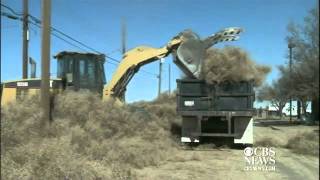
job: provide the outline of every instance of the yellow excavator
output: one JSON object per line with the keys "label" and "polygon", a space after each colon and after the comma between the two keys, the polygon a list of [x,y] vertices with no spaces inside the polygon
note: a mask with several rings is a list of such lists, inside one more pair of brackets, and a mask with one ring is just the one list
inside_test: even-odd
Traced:
{"label": "yellow excavator", "polygon": [[[63,51],[54,56],[57,61],[57,78],[50,79],[50,90],[52,94],[56,94],[68,89],[74,90],[87,89],[100,94],[103,100],[110,98],[115,98],[123,101],[125,95],[126,87],[134,75],[139,69],[142,66],[160,59],[172,54],[174,62],[189,78],[199,78],[201,67],[201,63],[204,58],[206,50],[207,49],[217,43],[225,41],[233,41],[238,39],[238,35],[242,32],[241,28],[232,27],[222,30],[204,39],[202,39],[190,30],[186,30],[180,33],[169,41],[166,46],[159,48],[154,48],[146,46],[139,46],[128,51],[124,55],[119,65],[113,75],[110,81],[106,84],[104,69],[105,55],[101,54],[88,53],[70,52]],[[30,78],[11,81],[1,83],[1,106],[5,105],[25,96],[36,94],[40,89],[41,80],[38,78]]]}

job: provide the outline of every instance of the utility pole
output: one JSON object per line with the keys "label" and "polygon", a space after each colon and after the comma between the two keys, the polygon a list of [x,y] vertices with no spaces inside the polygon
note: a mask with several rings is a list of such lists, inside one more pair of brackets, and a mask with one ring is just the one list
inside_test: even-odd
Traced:
{"label": "utility pole", "polygon": [[22,77],[23,79],[27,79],[28,77],[28,42],[29,38],[28,21],[28,0],[23,0],[23,34],[23,38],[22,59]]}
{"label": "utility pole", "polygon": [[36,76],[36,64],[35,60],[33,60],[30,56],[29,61],[31,67],[31,71],[30,76],[31,78],[35,78]]}
{"label": "utility pole", "polygon": [[[292,43],[290,41],[288,45],[289,51],[289,71],[290,77],[291,79],[292,69],[292,49],[296,46]],[[290,94],[290,122],[292,122],[292,97]]]}
{"label": "utility pole", "polygon": [[[125,18],[122,18],[121,33],[121,46],[122,44],[121,50],[122,48],[122,54],[124,58],[124,54],[126,53],[126,34],[127,36],[126,23]],[[125,95],[126,91],[125,93],[126,90],[124,90],[122,98],[122,99],[125,103]]]}
{"label": "utility pole", "polygon": [[127,37],[126,22],[124,18],[122,20],[122,31],[121,35],[122,43],[122,54],[124,55],[126,51],[126,37],[127,39],[126,35]]}
{"label": "utility pole", "polygon": [[301,102],[298,98],[297,103],[297,118],[300,119],[301,119]]}
{"label": "utility pole", "polygon": [[160,95],[161,91],[161,87],[162,73],[162,66],[163,60],[162,57],[159,61],[159,68],[158,83],[158,98]]}
{"label": "utility pole", "polygon": [[51,0],[42,0],[42,26],[41,57],[41,105],[43,112],[43,127],[46,129],[48,126],[50,118],[50,93],[49,89],[50,84],[49,79],[50,81],[50,43],[51,11]]}
{"label": "utility pole", "polygon": [[168,81],[169,85],[168,83],[169,90],[169,94],[171,94],[171,66],[169,62],[169,71],[168,69],[169,73],[168,72],[169,76],[168,74],[169,78]]}

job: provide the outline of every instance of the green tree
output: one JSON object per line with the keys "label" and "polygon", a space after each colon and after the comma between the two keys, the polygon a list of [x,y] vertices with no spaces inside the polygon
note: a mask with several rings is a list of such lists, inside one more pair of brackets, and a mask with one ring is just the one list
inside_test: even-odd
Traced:
{"label": "green tree", "polygon": [[305,79],[308,74],[304,75],[303,74],[303,68],[299,67],[299,68],[294,65],[293,65],[291,74],[289,68],[285,66],[280,66],[279,69],[281,74],[280,76],[279,83],[283,85],[282,86],[286,88],[289,97],[293,97],[293,100],[296,100],[301,102],[302,110],[303,108],[303,114],[306,114],[306,110],[308,105],[308,102],[311,98],[310,94],[312,94],[311,90],[310,92],[310,87],[311,85],[305,83]]}
{"label": "green tree", "polygon": [[262,101],[265,100],[270,102],[272,106],[276,108],[281,118],[282,118],[282,113],[283,109],[288,101],[290,96],[289,95],[286,87],[282,86],[284,85],[280,83],[279,82],[283,81],[280,79],[277,81],[272,81],[274,82],[270,85],[266,84],[261,87],[257,90],[257,97],[258,101]]}
{"label": "green tree", "polygon": [[289,92],[293,97],[302,101],[302,102],[306,102],[308,100],[312,100],[312,111],[313,117],[317,120],[319,120],[319,8],[317,7],[311,10],[310,10],[309,14],[305,17],[303,25],[296,24],[292,22],[288,24],[288,35],[286,39],[288,43],[295,45],[292,51],[293,55],[293,63],[291,71],[291,74],[288,66],[279,67],[282,75],[281,79],[286,79],[282,82]]}

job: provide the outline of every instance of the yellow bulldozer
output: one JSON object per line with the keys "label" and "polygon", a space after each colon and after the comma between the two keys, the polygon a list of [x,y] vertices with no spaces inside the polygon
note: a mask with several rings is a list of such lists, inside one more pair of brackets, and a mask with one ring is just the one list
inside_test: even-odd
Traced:
{"label": "yellow bulldozer", "polygon": [[[159,48],[154,48],[146,46],[139,46],[128,51],[124,55],[119,65],[113,75],[110,81],[106,83],[104,71],[105,55],[101,54],[88,53],[70,52],[63,51],[54,56],[57,61],[57,77],[50,80],[50,90],[53,95],[67,89],[74,90],[87,89],[100,94],[103,100],[110,98],[116,98],[123,101],[125,95],[126,87],[134,75],[139,69],[142,66],[160,59],[172,54],[175,63],[188,77],[195,78],[199,78],[201,67],[201,63],[204,57],[206,49],[217,43],[225,41],[233,41],[238,39],[238,35],[242,32],[242,28],[227,28],[216,33],[204,39],[200,39],[198,35],[189,30],[183,31],[169,41],[166,46]],[[37,78],[31,78],[29,79],[23,79],[8,81],[1,83],[1,106],[2,106],[28,95],[35,95],[40,89],[41,79]]]}

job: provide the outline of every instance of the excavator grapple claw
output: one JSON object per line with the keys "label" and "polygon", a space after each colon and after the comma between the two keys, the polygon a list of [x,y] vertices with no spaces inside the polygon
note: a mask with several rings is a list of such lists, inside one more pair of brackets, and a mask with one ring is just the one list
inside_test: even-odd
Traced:
{"label": "excavator grapple claw", "polygon": [[244,31],[240,28],[234,27],[230,27],[232,28],[227,28],[220,31],[204,39],[200,39],[200,37],[196,34],[190,30],[185,31],[180,34],[182,41],[174,55],[174,61],[179,68],[190,78],[195,78],[200,79],[201,65],[205,57],[206,50],[212,46],[218,43],[228,41],[234,41],[239,39],[239,34]]}

